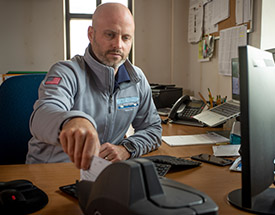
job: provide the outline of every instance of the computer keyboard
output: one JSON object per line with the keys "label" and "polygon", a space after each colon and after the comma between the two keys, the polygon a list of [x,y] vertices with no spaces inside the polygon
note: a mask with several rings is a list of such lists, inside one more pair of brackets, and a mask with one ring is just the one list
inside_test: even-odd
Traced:
{"label": "computer keyboard", "polygon": [[72,184],[71,184],[59,187],[60,190],[65,193],[77,199],[78,199],[76,192],[76,183]]}
{"label": "computer keyboard", "polygon": [[210,111],[220,114],[224,116],[229,117],[239,112],[240,112],[240,108],[239,106],[228,103],[223,103],[225,104],[222,104],[216,107],[217,108],[210,109]]}
{"label": "computer keyboard", "polygon": [[183,158],[166,155],[157,155],[155,156],[151,156],[143,157],[150,160],[155,164],[159,164],[170,165],[172,166],[168,169],[175,170],[184,170],[200,166],[202,162],[190,160]]}
{"label": "computer keyboard", "polygon": [[[177,157],[165,155],[155,155],[157,156],[152,156],[142,157],[150,160],[154,163],[156,170],[157,174],[160,176],[165,176],[168,172],[170,170],[183,170],[199,166],[202,163],[200,162]],[[71,185],[67,185],[59,187],[60,190],[65,193],[77,199],[78,198],[76,194],[76,184],[69,184]]]}

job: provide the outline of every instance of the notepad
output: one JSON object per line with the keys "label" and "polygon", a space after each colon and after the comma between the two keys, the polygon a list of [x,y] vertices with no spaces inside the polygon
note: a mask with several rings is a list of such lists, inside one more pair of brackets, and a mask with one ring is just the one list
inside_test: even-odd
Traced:
{"label": "notepad", "polygon": [[240,144],[236,145],[231,144],[227,145],[222,145],[216,146],[212,146],[213,150],[213,154],[216,156],[240,156],[239,152],[240,146]]}
{"label": "notepad", "polygon": [[163,136],[162,138],[164,142],[171,146],[181,146],[188,145],[207,144],[223,143],[227,143],[231,140],[220,135],[209,133],[207,134],[188,135],[183,135],[167,136]]}

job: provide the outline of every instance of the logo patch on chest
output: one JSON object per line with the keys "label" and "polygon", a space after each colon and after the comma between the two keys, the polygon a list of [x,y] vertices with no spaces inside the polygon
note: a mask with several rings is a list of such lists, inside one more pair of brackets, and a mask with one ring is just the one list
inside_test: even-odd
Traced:
{"label": "logo patch on chest", "polygon": [[118,98],[117,101],[117,105],[118,109],[122,109],[136,107],[139,105],[138,100],[139,102],[139,97],[127,97],[125,98]]}

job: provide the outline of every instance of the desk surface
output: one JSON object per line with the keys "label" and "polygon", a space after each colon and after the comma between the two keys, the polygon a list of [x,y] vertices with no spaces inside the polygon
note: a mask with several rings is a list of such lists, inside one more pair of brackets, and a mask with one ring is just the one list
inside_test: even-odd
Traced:
{"label": "desk surface", "polygon": [[[18,179],[27,179],[31,181],[37,186],[46,192],[49,198],[49,203],[41,210],[33,214],[41,214],[45,215],[52,214],[82,214],[81,209],[79,208],[77,200],[59,191],[59,186],[70,184],[79,179],[80,173],[78,169],[76,169],[72,163],[57,163],[55,164],[42,164],[20,165],[0,165],[0,181],[6,181]],[[233,172],[229,171],[229,167],[221,167],[205,163],[203,163],[200,167],[178,172],[168,173],[166,177],[193,187],[203,192],[213,199],[219,207],[219,214],[225,215],[240,214],[249,214],[235,208],[228,203],[226,198],[228,193],[233,190],[241,187],[241,174],[237,172]],[[167,154],[180,157],[189,157],[196,154],[203,153],[208,153],[212,154],[212,145],[189,146],[171,147],[164,143],[159,149],[147,155]],[[197,134],[204,133],[208,130],[216,130],[212,128],[199,128],[195,127],[171,124],[163,125],[163,135],[174,135]]]}

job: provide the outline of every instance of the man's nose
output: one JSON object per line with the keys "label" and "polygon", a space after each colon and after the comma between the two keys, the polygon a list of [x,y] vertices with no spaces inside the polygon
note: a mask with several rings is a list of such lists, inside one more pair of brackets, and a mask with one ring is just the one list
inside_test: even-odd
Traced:
{"label": "man's nose", "polygon": [[123,42],[121,37],[120,36],[116,36],[118,37],[114,38],[113,43],[113,48],[117,49],[121,49],[122,48],[122,44]]}

